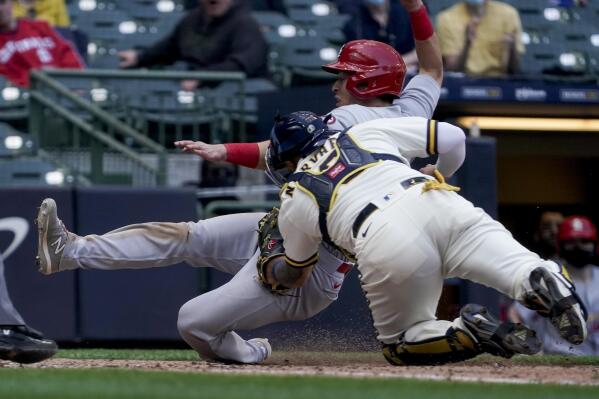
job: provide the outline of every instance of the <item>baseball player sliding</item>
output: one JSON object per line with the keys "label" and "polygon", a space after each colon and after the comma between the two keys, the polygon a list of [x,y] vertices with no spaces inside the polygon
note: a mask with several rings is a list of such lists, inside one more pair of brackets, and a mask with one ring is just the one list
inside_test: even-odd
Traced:
{"label": "baseball player sliding", "polygon": [[[456,188],[446,184],[443,176],[451,176],[463,161],[463,147],[454,126],[420,118],[398,118],[370,121],[341,132],[331,131],[314,113],[298,112],[281,118],[273,129],[266,162],[271,175],[289,181],[282,189],[279,225],[284,240],[285,256],[277,258],[266,273],[268,283],[298,288],[307,280],[319,256],[317,249],[320,242],[326,242],[355,257],[385,358],[392,364],[434,364],[464,360],[485,352],[507,357],[517,353],[531,354],[539,351],[541,344],[535,333],[523,325],[497,321],[480,305],[466,305],[454,321],[436,320],[435,313],[445,277],[464,278],[496,289],[550,319],[560,336],[572,344],[581,344],[586,336],[585,312],[572,283],[555,262],[543,260],[517,243],[503,226],[456,193]],[[408,167],[410,158],[436,153],[440,155],[434,170],[435,179]]]}
{"label": "baseball player sliding", "polygon": [[[234,276],[230,282],[183,305],[179,313],[178,328],[183,339],[202,355],[209,358],[250,363],[263,361],[270,352],[270,345],[264,339],[244,341],[232,329],[251,329],[277,321],[306,319],[319,312],[336,299],[345,274],[350,268],[338,251],[330,247],[322,248],[318,265],[313,272],[322,271],[322,277],[311,278],[298,296],[273,295],[255,280],[260,265],[256,227],[264,214],[239,214],[188,223],[146,223],[127,226],[103,235],[78,236],[66,230],[57,216],[56,205],[53,200],[44,200],[37,217],[39,236],[38,261],[43,274],[80,268],[108,270],[168,266],[184,261],[193,266],[213,267]],[[406,68],[400,55],[391,47],[379,42],[363,40],[349,43],[341,50],[338,61],[328,66],[329,70],[339,74],[333,88],[339,108],[332,111],[331,126],[341,127],[376,118],[415,115],[430,118],[438,101],[442,76],[442,62],[437,40],[421,1],[401,1],[411,12],[417,52],[420,60],[420,74],[412,79],[402,92]],[[269,143],[214,145],[198,142],[180,142],[178,146],[211,160],[222,160],[253,167],[265,167],[259,151],[265,151]],[[377,90],[362,91],[363,87],[377,87]],[[276,230],[276,223],[267,224]]]}

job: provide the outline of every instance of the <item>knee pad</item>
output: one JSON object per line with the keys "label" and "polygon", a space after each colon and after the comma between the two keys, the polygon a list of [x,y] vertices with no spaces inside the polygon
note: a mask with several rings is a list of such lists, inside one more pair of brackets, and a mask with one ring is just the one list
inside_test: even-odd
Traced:
{"label": "knee pad", "polygon": [[474,357],[481,353],[481,352],[473,338],[466,332],[458,328],[450,327],[444,336],[417,342],[406,342],[403,335],[398,343],[383,345],[383,355],[388,362],[393,365],[435,365],[463,361]]}

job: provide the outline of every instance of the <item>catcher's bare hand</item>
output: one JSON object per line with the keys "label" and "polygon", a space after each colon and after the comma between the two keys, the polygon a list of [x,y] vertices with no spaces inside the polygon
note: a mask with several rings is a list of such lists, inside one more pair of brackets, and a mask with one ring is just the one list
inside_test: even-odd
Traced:
{"label": "catcher's bare hand", "polygon": [[174,145],[179,148],[184,152],[188,152],[196,154],[202,158],[207,161],[226,161],[227,152],[225,146],[222,144],[210,144],[200,141],[183,140],[174,142]]}
{"label": "catcher's bare hand", "polygon": [[422,5],[423,5],[422,0],[400,0],[400,2],[406,10],[410,12],[418,10]]}
{"label": "catcher's bare hand", "polygon": [[433,176],[434,176],[434,172],[437,166],[429,164],[419,170],[422,173],[426,175]]}

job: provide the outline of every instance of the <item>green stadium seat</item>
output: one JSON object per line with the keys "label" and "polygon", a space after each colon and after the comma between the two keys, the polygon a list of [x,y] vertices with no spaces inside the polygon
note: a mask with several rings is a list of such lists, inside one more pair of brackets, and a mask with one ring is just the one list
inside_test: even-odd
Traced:
{"label": "green stadium seat", "polygon": [[310,37],[296,37],[288,40],[277,55],[276,64],[277,73],[281,75],[277,77],[282,85],[287,86],[291,84],[294,78],[298,77],[305,78],[309,80],[331,80],[334,76],[323,71],[320,66],[336,59],[338,51],[338,46],[333,45],[326,41],[321,39]]}
{"label": "green stadium seat", "polygon": [[0,186],[47,185],[46,176],[49,172],[55,171],[57,169],[50,163],[40,159],[26,157],[28,158],[19,158],[8,160],[4,160],[0,161]]}
{"label": "green stadium seat", "polygon": [[10,125],[4,122],[0,122],[0,158],[11,158],[24,155],[33,155],[35,149],[34,140],[27,134],[17,130]]}
{"label": "green stadium seat", "polygon": [[291,37],[295,37],[297,34],[298,28],[291,20],[284,15],[277,12],[269,11],[254,11],[252,14],[258,23],[265,38],[270,45],[280,45],[285,42],[285,40]]}

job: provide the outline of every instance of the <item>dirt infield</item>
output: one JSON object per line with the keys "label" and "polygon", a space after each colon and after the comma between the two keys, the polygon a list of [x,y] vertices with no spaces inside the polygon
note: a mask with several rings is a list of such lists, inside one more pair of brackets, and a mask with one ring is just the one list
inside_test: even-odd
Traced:
{"label": "dirt infield", "polygon": [[314,354],[286,352],[276,354],[263,365],[230,365],[197,361],[118,360],[94,359],[66,359],[56,358],[37,364],[21,366],[7,362],[0,362],[0,368],[16,368],[20,367],[33,368],[110,368],[207,373],[226,373],[249,374],[337,376],[374,378],[412,378],[428,380],[496,382],[505,383],[527,383],[593,385],[599,385],[599,366],[581,365],[523,365],[499,358],[487,361],[472,363],[464,363],[442,366],[394,367],[373,356],[366,358],[337,357],[327,358]]}

